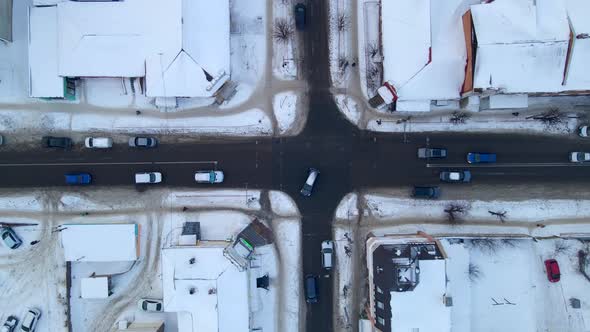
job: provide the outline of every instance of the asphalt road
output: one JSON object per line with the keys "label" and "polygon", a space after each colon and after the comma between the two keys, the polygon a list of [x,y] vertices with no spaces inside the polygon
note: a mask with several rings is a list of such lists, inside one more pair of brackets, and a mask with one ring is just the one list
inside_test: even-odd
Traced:
{"label": "asphalt road", "polygon": [[[74,172],[90,172],[95,186],[133,185],[134,172],[157,171],[163,172],[164,182],[160,186],[187,187],[212,187],[195,183],[193,177],[195,170],[222,169],[227,181],[217,187],[273,189],[285,191],[294,198],[303,216],[303,275],[325,275],[320,262],[320,242],[331,237],[331,222],[336,205],[346,193],[365,188],[439,184],[439,172],[444,169],[471,169],[474,182],[481,184],[576,183],[590,179],[590,164],[570,164],[567,155],[569,151],[590,151],[590,140],[518,135],[429,134],[383,134],[360,131],[343,118],[334,103],[329,91],[330,83],[329,79],[326,4],[323,0],[308,3],[308,30],[302,34],[305,47],[306,78],[310,85],[309,117],[304,130],[299,136],[290,138],[238,140],[202,140],[194,144],[162,145],[156,149],[140,150],[118,145],[106,151],[84,149],[79,147],[69,151],[40,149],[18,152],[8,150],[0,151],[0,187],[15,187],[64,186],[64,174]],[[306,331],[326,332],[333,330],[332,279],[320,277],[320,303],[307,306]],[[498,163],[490,166],[466,165],[465,156],[468,152],[497,152]],[[416,155],[417,148],[425,146],[449,148],[449,157],[442,160],[419,160]],[[308,166],[321,170],[312,198],[305,198],[298,193],[306,177]],[[137,190],[146,190],[149,186],[139,186]]]}

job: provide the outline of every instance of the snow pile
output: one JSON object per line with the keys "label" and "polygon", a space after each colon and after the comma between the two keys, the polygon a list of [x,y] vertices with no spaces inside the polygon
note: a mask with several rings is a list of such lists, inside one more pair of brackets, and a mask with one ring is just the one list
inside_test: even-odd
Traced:
{"label": "snow pile", "polygon": [[281,217],[288,217],[299,216],[299,211],[294,201],[290,196],[283,192],[279,191],[270,191],[269,196],[271,203],[272,211],[277,215]]}
{"label": "snow pile", "polygon": [[359,213],[357,206],[358,202],[358,197],[356,193],[349,193],[342,199],[337,208],[335,217],[338,219],[349,220],[353,218],[358,217]]}
{"label": "snow pile", "polygon": [[342,112],[349,121],[358,126],[362,115],[362,111],[358,109],[358,105],[356,100],[352,97],[347,95],[339,94],[334,97],[337,105]]}
{"label": "snow pile", "polygon": [[279,131],[280,134],[284,134],[290,131],[295,123],[297,118],[297,114],[298,96],[294,91],[287,91],[276,94],[273,98],[273,109],[275,117],[276,118]]}

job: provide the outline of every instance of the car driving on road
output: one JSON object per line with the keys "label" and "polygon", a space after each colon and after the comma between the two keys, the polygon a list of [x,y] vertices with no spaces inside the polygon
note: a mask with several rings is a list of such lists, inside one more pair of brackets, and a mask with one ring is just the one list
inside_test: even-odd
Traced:
{"label": "car driving on road", "polygon": [[163,305],[161,300],[153,299],[140,299],[138,302],[138,308],[143,311],[150,312],[162,312],[163,310]]}
{"label": "car driving on road", "polygon": [[317,303],[319,300],[318,295],[319,297],[319,290],[317,277],[312,275],[307,275],[305,278],[305,294],[306,302],[309,303]]}
{"label": "car driving on road", "polygon": [[297,3],[294,8],[294,12],[296,28],[298,30],[304,30],[306,25],[306,8],[304,4],[300,3]]}
{"label": "car driving on road", "polygon": [[496,161],[496,154],[490,153],[479,153],[471,152],[467,154],[467,162],[470,163],[495,163]]}
{"label": "car driving on road", "polygon": [[156,138],[152,137],[133,137],[129,139],[129,146],[132,147],[137,147],[152,148],[157,146],[158,142]]}
{"label": "car driving on road", "polygon": [[5,246],[11,249],[16,249],[22,245],[22,241],[17,235],[11,227],[5,226],[0,228],[0,237],[2,240]]}
{"label": "car driving on road", "polygon": [[85,146],[88,148],[104,149],[111,148],[113,144],[113,142],[112,138],[102,137],[87,137],[85,140]]}
{"label": "car driving on road", "polygon": [[317,169],[313,168],[309,168],[308,171],[308,176],[300,192],[302,195],[307,197],[311,196],[314,184],[320,172]]}
{"label": "car driving on road", "polygon": [[442,171],[440,174],[440,180],[444,182],[459,183],[467,183],[471,181],[471,172],[467,170],[455,170],[451,171]]}
{"label": "car driving on road", "polygon": [[418,151],[418,158],[422,159],[433,158],[445,158],[447,155],[447,149],[441,148],[419,148]]}
{"label": "car driving on road", "polygon": [[433,186],[415,186],[412,191],[412,197],[422,199],[435,199],[439,197],[440,195],[440,191],[439,187]]}
{"label": "car driving on road", "polygon": [[88,173],[75,173],[71,174],[66,174],[65,177],[66,184],[73,185],[83,185],[90,184],[92,179],[91,175]]}
{"label": "car driving on road", "polygon": [[586,162],[590,161],[590,153],[588,152],[571,152],[570,155],[570,161],[573,162]]}
{"label": "car driving on road", "polygon": [[322,267],[327,270],[331,270],[333,265],[333,242],[330,240],[326,240],[321,243],[322,266]]}
{"label": "car driving on road", "polygon": [[60,137],[46,136],[42,138],[42,142],[44,147],[53,148],[58,148],[67,149],[71,148],[72,144],[72,140],[70,138],[66,137]]}
{"label": "car driving on road", "polygon": [[24,317],[21,326],[21,331],[24,332],[34,332],[41,314],[40,310],[39,310],[35,308],[30,308]]}
{"label": "car driving on road", "polygon": [[224,173],[221,171],[217,171],[209,170],[207,171],[197,171],[194,176],[195,181],[198,183],[207,183],[211,184],[218,183],[222,183],[224,179]]}
{"label": "car driving on road", "polygon": [[578,126],[578,135],[585,138],[589,137],[590,134],[589,127],[588,125]]}
{"label": "car driving on road", "polygon": [[151,184],[160,183],[162,180],[162,174],[159,172],[146,172],[142,173],[136,173],[135,176],[135,183],[138,184]]}

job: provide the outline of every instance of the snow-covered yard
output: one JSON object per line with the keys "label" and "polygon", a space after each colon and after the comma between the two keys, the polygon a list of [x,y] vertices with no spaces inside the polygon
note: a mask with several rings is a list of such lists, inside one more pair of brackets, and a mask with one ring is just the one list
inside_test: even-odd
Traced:
{"label": "snow-covered yard", "polygon": [[[0,295],[0,321],[12,313],[22,318],[27,307],[37,307],[43,312],[38,331],[67,331],[69,322],[74,331],[113,331],[115,323],[122,320],[140,322],[165,321],[166,331],[174,331],[179,323],[174,313],[144,313],[137,310],[137,301],[141,298],[161,299],[163,295],[161,249],[175,245],[185,220],[200,222],[202,240],[230,244],[237,234],[254,219],[263,214],[271,219],[260,219],[273,230],[275,243],[256,248],[250,273],[250,325],[271,331],[299,331],[302,313],[300,295],[301,286],[301,232],[299,212],[290,197],[280,192],[233,190],[176,191],[162,190],[139,193],[130,190],[88,191],[82,192],[41,190],[19,193],[8,191],[0,193],[1,222],[29,223],[34,225],[13,227],[17,235],[23,239],[23,244],[16,252],[0,246],[0,276],[3,291]],[[124,224],[138,224],[139,259],[135,261],[111,263],[71,262],[71,285],[69,289],[59,229],[65,224]],[[80,278],[96,275],[111,275],[112,293],[107,299],[81,299]],[[256,288],[256,278],[268,274],[271,281],[269,291]],[[267,211],[262,209],[261,199],[271,201]]]}

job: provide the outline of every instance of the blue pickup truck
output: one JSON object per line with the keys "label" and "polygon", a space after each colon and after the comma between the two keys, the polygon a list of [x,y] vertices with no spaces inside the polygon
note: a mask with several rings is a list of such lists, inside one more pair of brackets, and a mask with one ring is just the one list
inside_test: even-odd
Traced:
{"label": "blue pickup truck", "polygon": [[490,153],[468,153],[467,156],[467,162],[470,163],[495,163],[496,161],[496,154]]}

